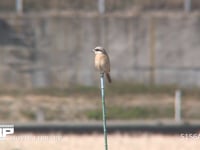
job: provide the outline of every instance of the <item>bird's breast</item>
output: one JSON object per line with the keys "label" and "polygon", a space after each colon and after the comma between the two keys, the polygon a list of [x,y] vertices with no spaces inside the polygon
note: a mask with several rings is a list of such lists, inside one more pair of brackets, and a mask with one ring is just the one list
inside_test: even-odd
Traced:
{"label": "bird's breast", "polygon": [[106,67],[104,67],[106,63],[106,56],[103,54],[96,54],[95,57],[95,65],[96,69],[98,69],[100,71],[104,71],[104,68]]}

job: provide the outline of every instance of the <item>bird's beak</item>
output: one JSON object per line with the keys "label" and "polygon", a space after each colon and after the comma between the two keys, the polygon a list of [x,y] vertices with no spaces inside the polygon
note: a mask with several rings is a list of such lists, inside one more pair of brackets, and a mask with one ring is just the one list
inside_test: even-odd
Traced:
{"label": "bird's beak", "polygon": [[92,51],[93,52],[95,52],[94,48]]}

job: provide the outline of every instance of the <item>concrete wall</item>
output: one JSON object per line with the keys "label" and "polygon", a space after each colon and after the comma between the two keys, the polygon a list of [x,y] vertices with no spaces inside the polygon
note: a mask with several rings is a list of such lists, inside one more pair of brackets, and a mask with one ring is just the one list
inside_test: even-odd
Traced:
{"label": "concrete wall", "polygon": [[[98,73],[94,71],[93,62],[93,55],[91,51],[95,46],[100,45],[104,46],[110,55],[111,63],[111,75],[114,82],[118,81],[147,83],[166,84],[177,84],[183,86],[200,86],[200,16],[197,12],[189,15],[176,12],[178,13],[144,13],[130,16],[114,15],[99,16],[94,14],[92,15],[75,14],[45,15],[38,14],[32,15],[25,15],[20,17],[12,15],[8,16],[1,15],[0,30],[0,39],[9,33],[9,36],[4,44],[0,42],[0,84],[6,87],[42,87],[53,86],[62,87],[75,84],[92,85],[97,84],[98,80]],[[7,26],[6,30],[2,29],[3,26]]]}

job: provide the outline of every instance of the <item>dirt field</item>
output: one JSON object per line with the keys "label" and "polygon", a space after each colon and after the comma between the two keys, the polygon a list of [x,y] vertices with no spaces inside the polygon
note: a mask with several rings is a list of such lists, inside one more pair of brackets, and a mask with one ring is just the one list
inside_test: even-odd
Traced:
{"label": "dirt field", "polygon": [[[61,136],[63,135],[34,135],[15,135],[15,138],[9,136],[8,139],[0,142],[0,146],[1,150],[40,150],[44,149],[49,150],[104,150],[104,144],[103,135],[95,134],[85,135],[87,134],[80,135],[76,135],[72,134]],[[191,150],[195,150],[199,149],[200,145],[200,135],[192,135],[188,136],[184,135],[165,135],[143,134],[121,134],[115,133],[117,134],[112,134],[108,136],[108,140],[109,150],[162,150],[186,150],[190,149]]]}
{"label": "dirt field", "polygon": [[[101,101],[98,96],[86,95],[76,95],[62,96],[28,95],[16,96],[0,95],[0,121],[5,122],[12,122],[16,123],[18,122],[23,123],[31,121],[38,121],[38,115],[42,113],[42,117],[44,121],[59,121],[86,120],[92,120],[97,119],[101,120]],[[123,95],[118,95],[110,96],[108,95],[106,100],[108,112],[108,119],[117,120],[124,119],[128,120],[143,119],[173,119],[174,95],[164,94],[125,94]],[[199,98],[193,96],[187,97],[183,97],[182,108],[183,116],[184,120],[189,119],[199,119],[200,114],[199,109],[200,107]],[[119,115],[123,113],[127,113],[121,116]],[[96,114],[97,118],[93,115]],[[139,109],[137,112],[137,107]]]}

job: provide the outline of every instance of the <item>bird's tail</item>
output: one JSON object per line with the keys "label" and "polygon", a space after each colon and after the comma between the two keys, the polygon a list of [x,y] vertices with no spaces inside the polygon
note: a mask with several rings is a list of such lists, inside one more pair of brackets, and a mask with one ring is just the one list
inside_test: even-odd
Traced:
{"label": "bird's tail", "polygon": [[109,83],[113,82],[112,81],[109,73],[106,73],[106,76]]}

